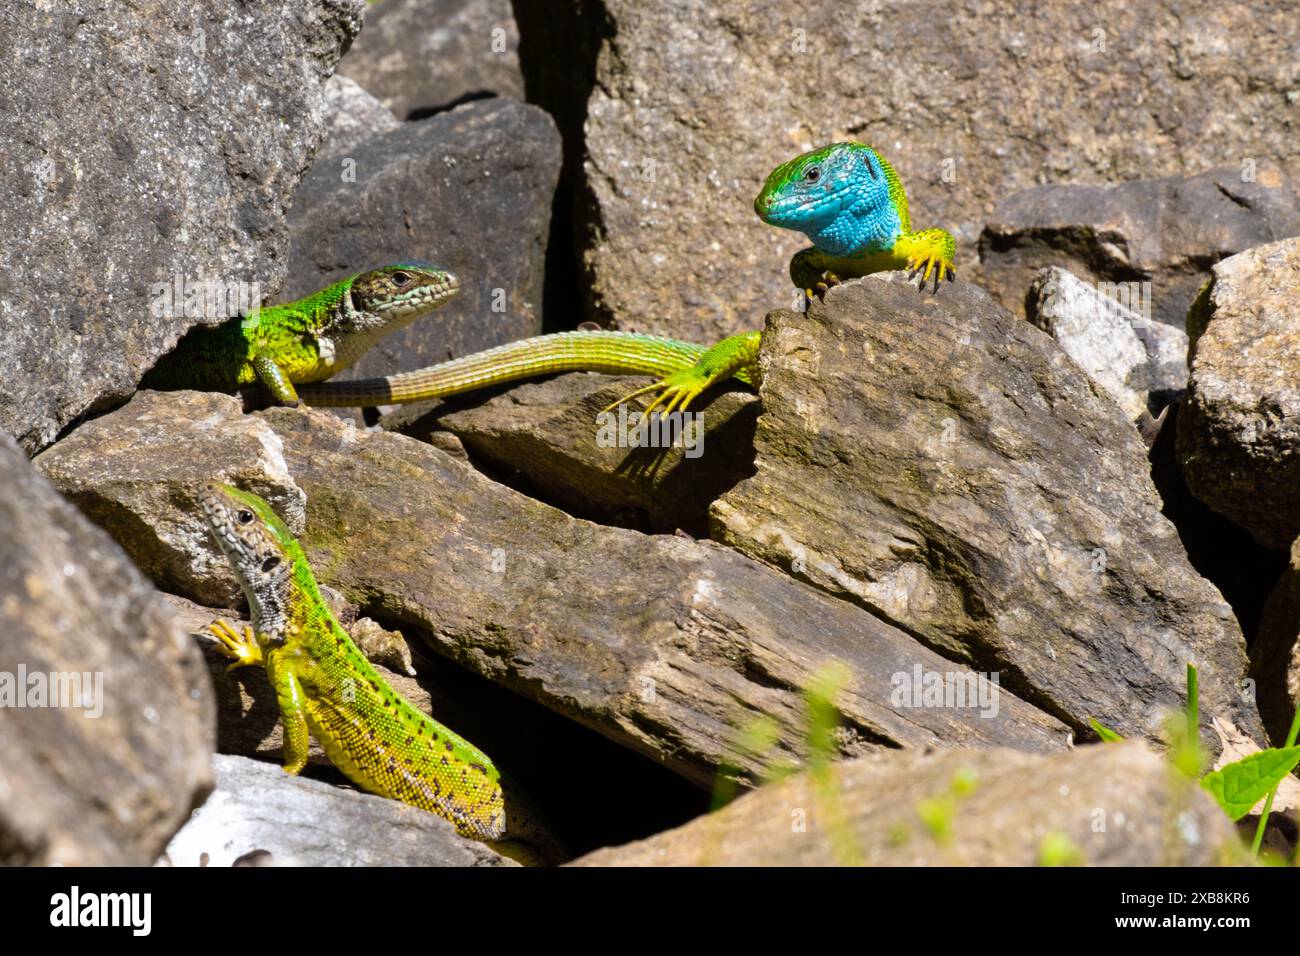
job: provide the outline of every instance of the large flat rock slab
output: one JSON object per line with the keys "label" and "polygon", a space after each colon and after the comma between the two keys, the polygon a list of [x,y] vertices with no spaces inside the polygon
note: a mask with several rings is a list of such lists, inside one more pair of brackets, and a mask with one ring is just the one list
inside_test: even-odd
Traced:
{"label": "large flat rock slab", "polygon": [[[897,686],[917,674],[964,675],[966,671],[875,616],[715,543],[608,527],[576,519],[492,481],[440,450],[400,434],[364,431],[320,410],[271,409],[253,416],[278,435],[289,477],[308,497],[302,542],[321,582],[336,587],[372,618],[427,641],[439,653],[708,787],[724,763],[747,779],[760,775],[766,764],[738,743],[741,732],[760,716],[776,720],[780,755],[799,759],[805,744],[804,690],[826,666],[839,660],[849,671],[840,703],[846,721],[839,748],[846,756],[882,747],[943,745],[998,746],[1051,751],[1067,744],[1063,725],[1000,689],[992,707],[976,702],[952,706],[897,703]],[[165,481],[172,455],[146,440],[130,453],[115,437],[119,429],[154,420],[159,433],[174,431],[189,417],[246,421],[235,398],[190,392],[141,393],[129,404],[80,428],[75,438],[105,449],[96,465],[134,476],[132,483],[102,482],[116,512],[131,511],[140,525],[175,523],[187,502],[141,492],[152,472]],[[227,452],[206,460],[216,475],[239,467]],[[200,541],[156,541],[174,552],[213,546]]]}
{"label": "large flat rock slab", "polygon": [[714,503],[714,537],[876,614],[954,658],[1001,673],[1004,683],[1082,731],[1092,716],[1128,734],[1159,734],[1165,710],[1183,706],[1187,663],[1200,667],[1205,721],[1215,712],[1258,737],[1259,718],[1240,690],[1246,667],[1244,640],[1230,609],[1216,589],[1194,572],[1151,482],[1145,447],[1119,408],[1042,332],[1004,310],[975,286],[960,283],[924,297],[898,273],[846,283],[806,314],[784,311],[769,314],[762,360],[766,368],[755,446],[755,474]]}

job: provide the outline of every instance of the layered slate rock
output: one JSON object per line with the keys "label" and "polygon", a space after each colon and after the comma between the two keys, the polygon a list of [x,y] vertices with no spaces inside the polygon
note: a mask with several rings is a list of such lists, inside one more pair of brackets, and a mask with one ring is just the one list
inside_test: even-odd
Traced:
{"label": "layered slate rock", "polygon": [[1115,401],[1132,421],[1147,410],[1151,392],[1169,393],[1181,390],[1186,384],[1188,339],[1182,330],[1156,322],[1126,307],[1120,298],[1104,295],[1101,290],[1058,267],[1047,267],[1035,275],[1026,298],[1027,319],[1050,335]]}
{"label": "layered slate rock", "polygon": [[1162,516],[1139,435],[1113,402],[1042,332],[1004,310],[976,287],[961,282],[921,297],[900,272],[845,283],[806,313],[769,313],[762,358],[766,370],[756,437],[755,473],[713,505],[713,537],[871,611],[953,657],[1002,674],[1003,682],[1081,730],[1093,716],[1129,735],[1160,733],[1163,711],[1183,706],[1186,664],[1200,667],[1204,719],[1216,713],[1258,736],[1258,717],[1238,689],[1246,668],[1243,637],[1223,597],[1191,568],[1173,526]]}
{"label": "layered slate rock", "polygon": [[1007,308],[1017,312],[1026,306],[1025,293],[1035,272],[1044,266],[1061,266],[1092,281],[1140,284],[1134,299],[1145,319],[1182,328],[1187,311],[1216,261],[1253,246],[1300,234],[1300,201],[1293,181],[1275,165],[1257,163],[1258,153],[1247,150],[1240,155],[1257,157],[1238,166],[1218,168],[1189,177],[1173,176],[1108,185],[1050,184],[1017,192],[1000,199],[980,238],[980,282]]}
{"label": "layered slate rock", "polygon": [[148,865],[212,786],[209,756],[213,748],[213,698],[203,663],[160,596],[107,535],[89,523],[32,469],[10,437],[0,439],[0,620],[0,863],[11,865]]}
{"label": "layered slate rock", "polygon": [[509,0],[386,0],[367,9],[364,30],[340,65],[340,72],[363,86],[403,119],[418,118],[467,100],[496,96],[523,99],[524,85],[518,57],[519,35]]}
{"label": "layered slate rock", "polygon": [[399,802],[286,773],[274,765],[237,756],[215,755],[216,789],[168,845],[160,863],[175,866],[507,866],[516,865],[483,843],[458,836],[451,824],[436,815]]}
{"label": "layered slate rock", "polygon": [[[306,496],[289,475],[280,439],[270,427],[256,418],[230,414],[232,398],[215,393],[179,392],[174,402],[159,402],[158,393],[143,391],[112,415],[90,421],[34,459],[36,467],[93,522],[110,531],[139,568],[160,586],[210,605],[229,606],[242,602],[241,590],[223,555],[215,547],[197,500],[202,483],[214,480],[237,484],[266,498],[294,532],[302,530]],[[128,467],[134,457],[148,467]]]}
{"label": "layered slate rock", "polygon": [[374,377],[418,368],[541,332],[545,256],[553,194],[560,164],[560,141],[552,120],[538,108],[511,101],[495,100],[468,105],[363,141],[343,155],[333,153],[315,164],[299,190],[290,219],[292,236],[285,300],[305,295],[351,273],[395,261],[425,259],[454,272],[460,279],[460,293],[435,313],[384,339],[339,379]]}
{"label": "layered slate rock", "polygon": [[518,386],[487,400],[408,406],[382,418],[383,427],[434,442],[450,434],[458,437],[476,464],[515,487],[578,516],[648,531],[669,532],[680,529],[699,537],[707,536],[708,509],[713,499],[752,472],[753,433],[760,406],[754,393],[737,384],[702,397],[692,404],[692,431],[644,433],[648,443],[640,446],[637,406],[626,406],[594,426],[601,411],[652,379],[576,373]]}
{"label": "layered slate rock", "polygon": [[1172,775],[1166,760],[1139,742],[1088,746],[1063,754],[1040,756],[1001,751],[979,753],[955,751],[881,753],[836,766],[825,784],[808,772],[741,797],[722,810],[645,840],[588,854],[574,863],[583,866],[835,866],[1026,866],[1045,865],[1144,866],[1211,866],[1242,862],[1243,856],[1232,824],[1209,795],[1192,781]]}
{"label": "layered slate rock", "polygon": [[1178,420],[1178,452],[1190,491],[1211,508],[1249,531],[1264,547],[1285,551],[1300,533],[1300,303],[1295,294],[1300,285],[1300,239],[1290,239],[1254,248],[1215,265],[1211,286],[1201,294],[1187,321],[1193,340],[1190,387]]}
{"label": "layered slate rock", "polygon": [[597,17],[586,15],[591,5],[516,4],[530,94],[562,121],[574,153],[567,174],[581,203],[580,227],[593,311],[621,325],[704,341],[752,327],[765,311],[791,302],[785,263],[804,238],[760,224],[751,206],[769,170],[810,147],[853,137],[878,146],[903,178],[916,227],[942,226],[958,237],[958,277],[975,274],[975,242],[989,214],[1004,197],[1047,181],[1088,183],[1183,174],[1245,159],[1292,168],[1300,157],[1290,76],[1275,65],[1292,61],[1298,30],[1293,11],[1281,0],[1252,4],[1249,18],[1230,5],[1200,8],[1192,29],[1178,0],[1037,5],[1030,17],[1016,0],[993,0],[972,10],[933,0],[895,6],[810,0],[799,4],[757,4],[741,0],[603,0]]}
{"label": "layered slate rock", "polygon": [[[747,750],[740,737],[761,716],[776,721],[776,757],[799,757],[807,735],[803,690],[827,667],[839,661],[848,669],[840,705],[846,721],[837,746],[846,756],[882,747],[937,745],[1009,746],[1036,751],[1065,747],[1066,728],[1001,688],[992,702],[956,696],[956,682],[975,676],[868,613],[716,544],[674,536],[651,536],[576,519],[496,483],[438,449],[398,433],[367,432],[320,410],[270,409],[255,416],[279,435],[292,481],[307,494],[307,520],[301,539],[320,581],[337,588],[371,616],[428,642],[440,655],[660,762],[683,776],[707,787],[718,770],[750,780],[763,772],[768,760]],[[117,420],[156,420],[159,434],[170,434],[186,415],[210,412],[189,393],[142,393],[129,406],[95,421],[109,437]],[[130,453],[106,439],[100,465],[144,480],[169,474],[159,444],[141,440]],[[126,510],[147,506],[134,520],[149,525],[175,523],[185,502],[168,503],[160,496],[118,495],[118,482],[102,481],[112,505]],[[922,681],[953,677],[954,692],[942,701],[910,693],[919,673]],[[217,395],[232,420],[241,417],[237,399]],[[236,467],[227,449],[218,459],[227,470]]]}
{"label": "layered slate rock", "polygon": [[0,218],[5,241],[0,247],[0,335],[0,429],[15,435],[29,453],[45,446],[78,415],[125,400],[145,371],[194,323],[219,321],[230,312],[185,317],[183,304],[167,306],[156,289],[216,280],[273,295],[285,274],[286,210],[320,140],[323,120],[322,86],[362,22],[363,0],[312,0],[291,4],[197,0],[180,9],[165,0],[120,4],[76,0],[55,4],[6,4],[0,14],[4,53],[0,58],[0,161],[8,187]]}

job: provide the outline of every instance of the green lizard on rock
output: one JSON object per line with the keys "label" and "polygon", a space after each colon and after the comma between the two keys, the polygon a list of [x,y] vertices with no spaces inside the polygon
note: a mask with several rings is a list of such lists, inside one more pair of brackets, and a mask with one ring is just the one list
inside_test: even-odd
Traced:
{"label": "green lizard on rock", "polygon": [[815,289],[823,292],[844,277],[858,277],[881,271],[911,269],[910,279],[923,271],[919,287],[923,289],[933,273],[935,292],[942,277],[953,281],[955,240],[943,229],[912,231],[905,189],[893,168],[876,149],[861,143],[849,142],[828,145],[801,155],[775,168],[753,204],[758,217],[768,224],[804,233],[814,244],[796,254],[789,263],[792,282],[811,297]]}
{"label": "green lizard on rock", "polygon": [[[253,334],[245,330],[198,330],[199,342],[188,346],[189,337],[142,383],[147,387],[230,389],[262,381],[279,402],[293,404],[298,396],[312,405],[341,407],[413,402],[552,373],[587,370],[615,374],[650,374],[659,379],[621,400],[654,394],[644,413],[684,411],[702,391],[731,377],[758,388],[760,331],[740,333],[708,347],[657,336],[599,330],[566,332],[525,339],[423,369],[382,378],[341,382],[323,381],[352,362],[380,336],[398,326],[384,315],[402,315],[401,325],[436,306],[455,291],[455,278],[434,270],[426,274],[410,263],[348,279],[297,303],[262,310]],[[769,175],[753,206],[763,222],[805,233],[814,245],[796,254],[789,265],[792,281],[809,296],[822,295],[842,278],[907,268],[922,274],[920,287],[955,277],[953,236],[941,229],[912,231],[905,191],[892,166],[870,145],[848,142],[823,146],[780,165]],[[429,287],[422,300],[396,288],[394,269]],[[375,319],[348,327],[345,317],[371,314]]]}
{"label": "green lizard on rock", "polygon": [[[842,278],[906,268],[922,274],[920,289],[933,277],[935,292],[941,277],[955,278],[953,237],[941,228],[912,232],[905,191],[895,171],[875,149],[862,143],[835,143],[800,155],[772,171],[753,205],[763,222],[805,233],[814,245],[796,254],[790,262],[791,279],[809,296],[822,295]],[[757,388],[762,383],[758,357],[762,333],[754,331],[733,335],[709,347],[651,335],[597,330],[556,333],[518,341],[420,370],[374,379],[310,385],[300,390],[305,402],[325,406],[354,406],[414,402],[546,374],[571,371],[656,375],[658,380],[616,402],[612,407],[647,393],[655,395],[643,415],[661,408],[664,415],[683,410],[704,390],[731,377]]]}
{"label": "green lizard on rock", "polygon": [[140,385],[145,388],[229,391],[258,383],[266,387],[280,405],[297,405],[296,385],[321,381],[354,364],[379,339],[406,326],[451,299],[459,289],[457,276],[423,262],[402,262],[348,277],[298,301],[262,308],[214,326],[196,326],[146,374]]}
{"label": "green lizard on rock", "polygon": [[326,606],[300,545],[267,503],[257,495],[210,482],[201,488],[200,503],[210,529],[235,574],[251,608],[252,624],[240,633],[223,620],[210,625],[223,653],[234,660],[230,668],[263,664],[278,700],[284,726],[284,770],[297,775],[307,763],[309,735],[314,735],[331,761],[351,780],[366,790],[436,813],[453,823],[460,835],[491,842],[507,836],[506,806],[498,770],[483,752],[409,703],[371,665]]}

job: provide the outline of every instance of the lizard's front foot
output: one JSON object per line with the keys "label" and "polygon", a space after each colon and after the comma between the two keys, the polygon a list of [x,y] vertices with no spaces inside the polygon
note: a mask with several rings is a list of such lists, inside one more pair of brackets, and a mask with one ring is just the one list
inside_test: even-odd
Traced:
{"label": "lizard's front foot", "polygon": [[923,255],[913,257],[907,261],[906,267],[910,270],[908,280],[910,281],[924,270],[917,290],[923,292],[933,272],[933,292],[937,292],[942,278],[946,277],[949,282],[955,281],[955,270],[949,262],[936,255]]}
{"label": "lizard's front foot", "polygon": [[810,302],[815,295],[820,301],[824,301],[826,295],[832,287],[839,285],[842,281],[838,275],[830,271],[824,271],[819,280],[810,288],[804,290],[805,294]]}
{"label": "lizard's front foot", "polygon": [[689,404],[711,384],[711,380],[700,372],[698,366],[690,366],[671,373],[658,381],[633,392],[606,407],[602,412],[607,412],[644,394],[657,393],[650,405],[642,412],[643,420],[648,418],[655,409],[662,406],[661,416],[665,417],[674,411],[685,412]]}
{"label": "lizard's front foot", "polygon": [[919,273],[922,277],[917,289],[922,292],[933,274],[933,291],[937,292],[941,280],[947,278],[950,282],[955,280],[954,256],[955,252],[955,242],[952,236],[942,229],[930,229],[907,234],[896,241],[894,249],[896,254],[904,258],[906,269],[910,270],[908,278],[911,282]]}
{"label": "lizard's front foot", "polygon": [[235,631],[231,625],[222,618],[209,625],[209,630],[217,637],[219,651],[234,661],[228,666],[227,671],[250,665],[261,664],[263,660],[261,649],[250,626],[245,626],[241,634]]}

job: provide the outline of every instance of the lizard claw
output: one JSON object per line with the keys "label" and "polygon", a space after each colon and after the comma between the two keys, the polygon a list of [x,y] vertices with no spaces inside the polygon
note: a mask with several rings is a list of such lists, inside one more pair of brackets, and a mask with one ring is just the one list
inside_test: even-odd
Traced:
{"label": "lizard claw", "polygon": [[672,373],[653,383],[637,390],[610,404],[601,413],[607,412],[642,395],[656,393],[654,399],[642,413],[643,420],[647,420],[653,411],[662,406],[661,416],[666,417],[676,411],[685,412],[690,403],[703,391],[707,384],[696,372],[693,366]]}
{"label": "lizard claw", "polygon": [[251,627],[245,626],[241,635],[233,627],[222,618],[209,625],[209,630],[216,636],[218,650],[233,661],[227,668],[228,672],[240,667],[263,663],[262,654]]}
{"label": "lizard claw", "polygon": [[928,254],[913,257],[907,261],[906,268],[911,270],[908,276],[909,282],[916,278],[918,274],[922,276],[917,287],[919,292],[924,292],[926,286],[930,281],[933,273],[933,284],[932,293],[937,293],[941,280],[946,277],[949,282],[955,281],[955,271],[951,264],[936,255]]}
{"label": "lizard claw", "polygon": [[810,299],[814,294],[820,300],[824,302],[826,295],[832,287],[842,284],[838,275],[830,271],[826,271],[822,273],[821,280],[817,282],[811,290],[804,290]]}

